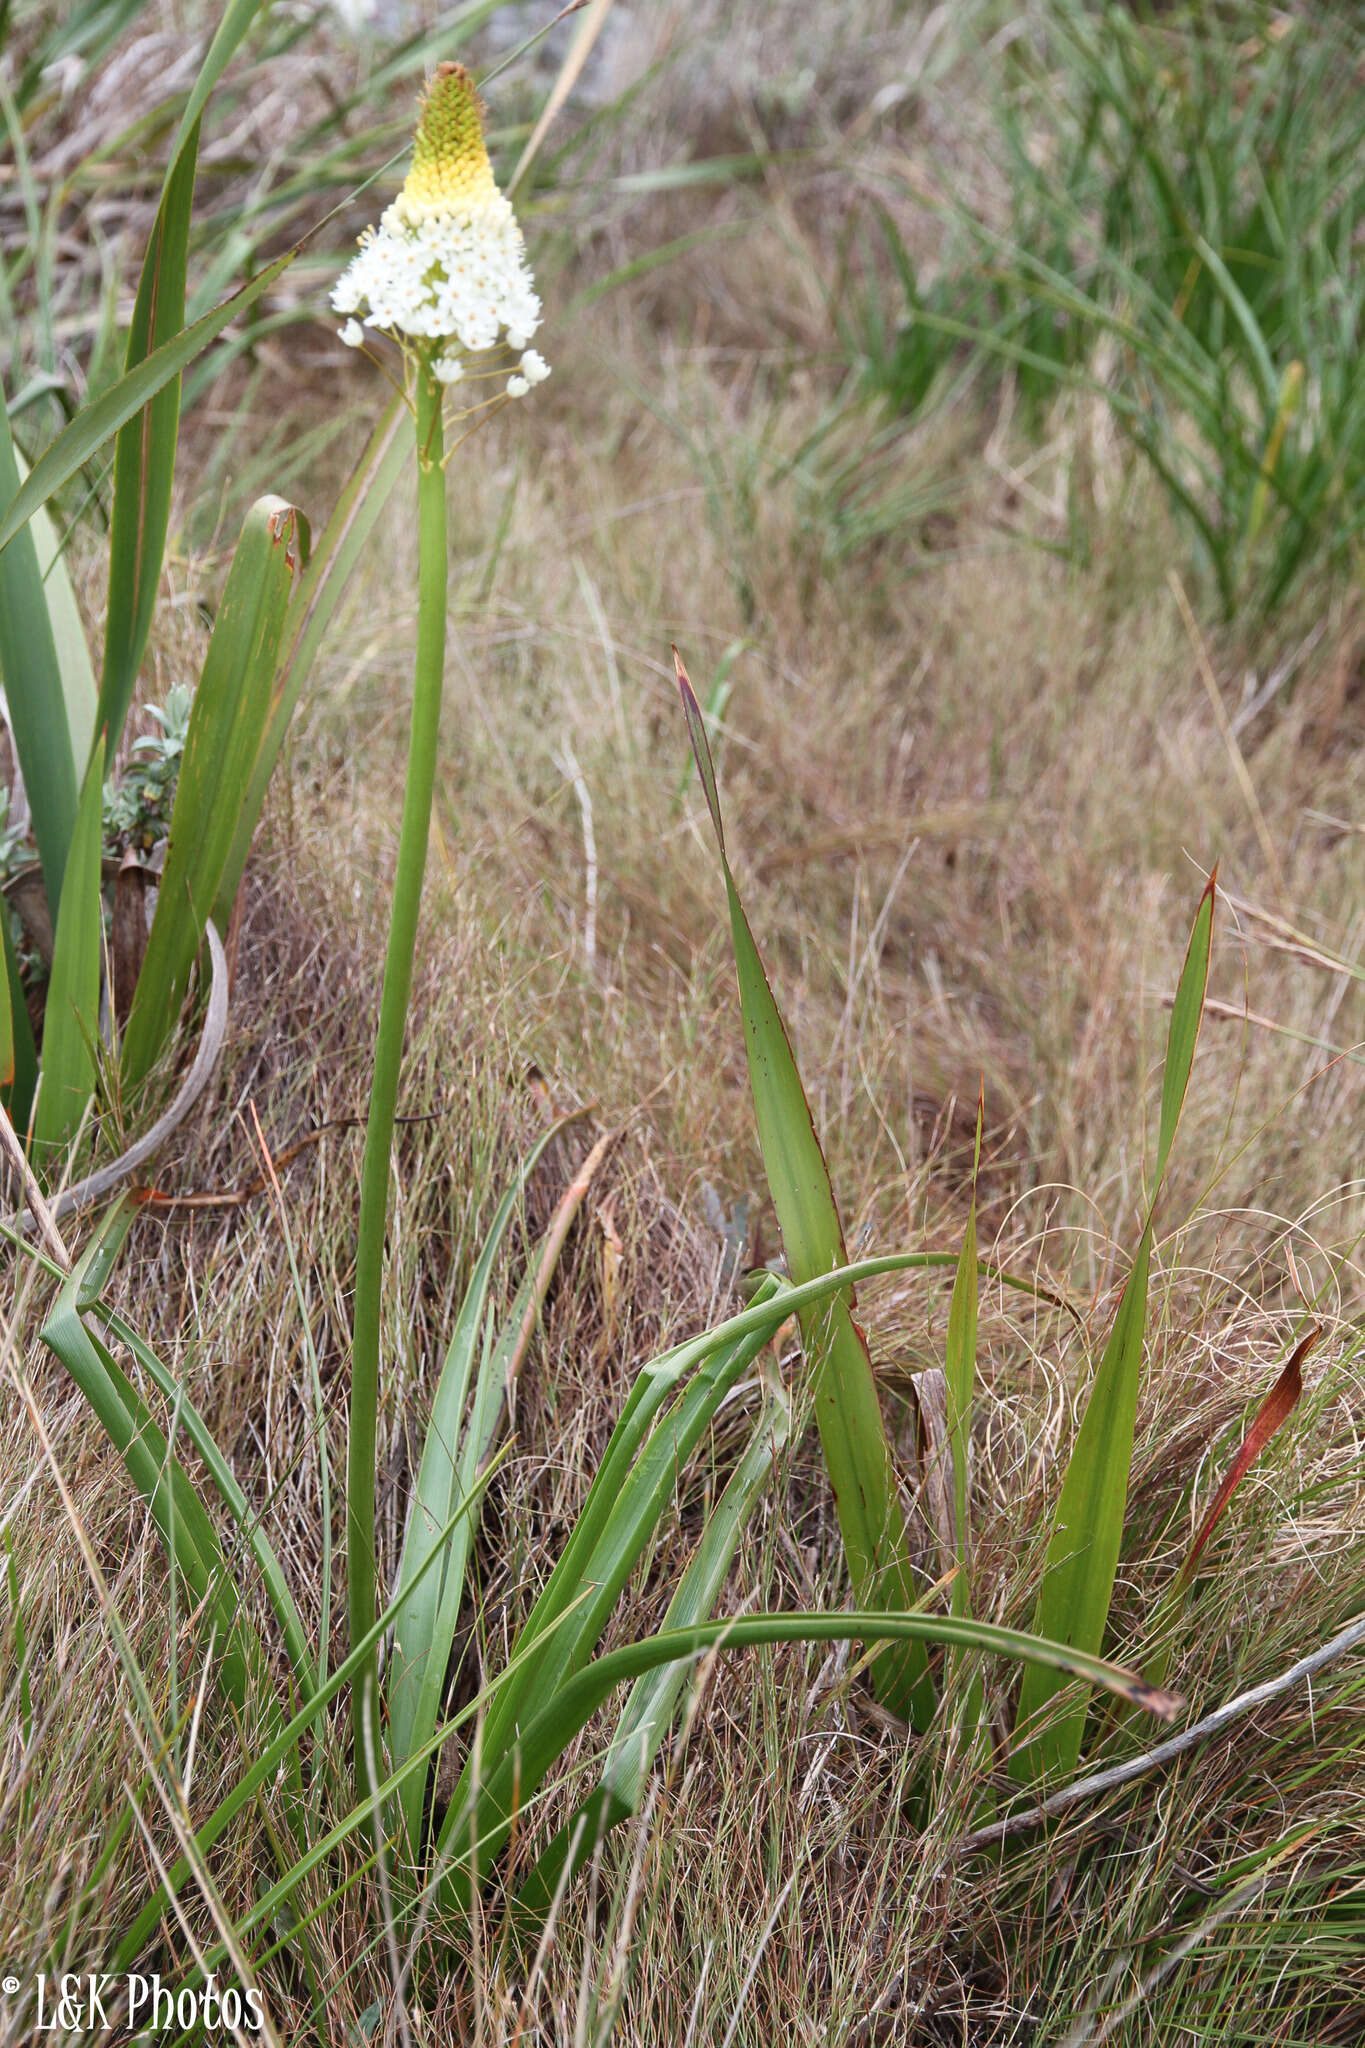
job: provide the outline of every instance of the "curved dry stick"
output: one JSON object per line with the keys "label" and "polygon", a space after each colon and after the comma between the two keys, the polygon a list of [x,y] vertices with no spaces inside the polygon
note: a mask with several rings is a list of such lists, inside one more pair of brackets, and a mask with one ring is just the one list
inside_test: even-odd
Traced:
{"label": "curved dry stick", "polygon": [[[175,1098],[142,1138],[115,1160],[63,1190],[49,1206],[53,1222],[59,1222],[75,1210],[104,1196],[147,1162],[195,1106],[207,1085],[225,1040],[228,1017],[228,970],[222,943],[211,919],[204,928],[211,960],[211,980],[206,1018],[193,1064]],[[31,1220],[25,1208],[9,1219],[11,1226],[23,1232]]]}
{"label": "curved dry stick", "polygon": [[1112,1768],[1075,1781],[1028,1811],[1007,1817],[964,1836],[956,1846],[958,1855],[995,1846],[1081,1801],[1123,1785],[1167,1763],[1240,1718],[1336,1662],[1365,1640],[1365,1611],[1336,1636],[1275,1677],[1243,1693],[1157,1747]]}

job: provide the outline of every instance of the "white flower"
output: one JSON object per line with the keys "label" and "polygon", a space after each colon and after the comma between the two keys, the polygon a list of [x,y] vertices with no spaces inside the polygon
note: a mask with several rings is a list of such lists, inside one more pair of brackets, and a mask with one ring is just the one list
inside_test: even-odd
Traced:
{"label": "white flower", "polygon": [[527,350],[521,357],[519,365],[520,372],[531,386],[546,380],[550,373],[549,367],[537,351]]}
{"label": "white flower", "polygon": [[[496,189],[484,141],[481,110],[470,77],[461,65],[440,65],[422,108],[412,169],[400,195],[383,214],[378,229],[366,229],[357,254],[332,291],[332,306],[340,315],[361,316],[367,326],[393,333],[405,342],[445,341],[432,366],[440,382],[453,383],[462,373],[457,351],[485,352],[505,344],[520,355],[539,325],[541,310],[511,202]],[[549,372],[533,351],[522,361],[521,391]],[[352,316],[341,335],[349,344],[359,321]]]}
{"label": "white flower", "polygon": [[364,341],[364,329],[360,322],[354,318],[349,318],[339,330],[340,338],[347,347],[360,348]]}
{"label": "white flower", "polygon": [[523,376],[514,374],[507,380],[506,391],[508,396],[516,398],[526,395],[530,387],[527,379]]}

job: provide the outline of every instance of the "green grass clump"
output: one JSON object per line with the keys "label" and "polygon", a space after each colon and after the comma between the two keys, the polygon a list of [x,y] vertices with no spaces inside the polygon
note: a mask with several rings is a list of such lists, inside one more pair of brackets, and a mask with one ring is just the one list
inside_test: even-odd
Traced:
{"label": "green grass clump", "polygon": [[1148,19],[1115,5],[1093,10],[1058,3],[1006,49],[997,78],[999,207],[943,206],[944,250],[932,266],[915,259],[891,217],[882,218],[900,300],[889,320],[875,291],[866,294],[859,336],[868,384],[903,414],[922,408],[966,343],[1012,380],[1034,419],[1063,391],[1099,399],[1120,433],[1155,472],[1214,581],[1225,616],[1270,616],[1310,574],[1347,575],[1358,561],[1365,478],[1365,412],[1354,367],[1361,346],[1361,294],[1354,253],[1362,211],[1365,127],[1356,80],[1364,46],[1349,14],[1311,23],[1254,7],[1176,9]]}

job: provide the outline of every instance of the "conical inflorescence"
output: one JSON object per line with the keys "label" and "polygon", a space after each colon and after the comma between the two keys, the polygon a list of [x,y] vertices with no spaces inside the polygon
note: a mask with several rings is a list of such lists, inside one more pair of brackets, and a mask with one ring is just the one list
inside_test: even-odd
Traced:
{"label": "conical inflorescence", "polygon": [[349,346],[361,346],[367,327],[392,334],[401,341],[440,345],[425,351],[436,378],[450,385],[468,372],[497,368],[495,360],[471,364],[467,359],[506,349],[519,358],[504,387],[509,396],[520,396],[550,373],[541,356],[527,347],[542,314],[512,204],[497,188],[484,139],[483,112],[470,74],[459,64],[442,64],[434,76],[423,99],[411,170],[400,194],[382,215],[379,228],[364,231],[358,253],[333,289],[332,307],[347,317],[340,333]]}

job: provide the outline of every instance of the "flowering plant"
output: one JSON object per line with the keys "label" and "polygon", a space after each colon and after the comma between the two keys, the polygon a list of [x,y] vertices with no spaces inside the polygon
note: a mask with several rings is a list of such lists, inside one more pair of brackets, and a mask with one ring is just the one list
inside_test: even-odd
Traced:
{"label": "flowering plant", "polygon": [[445,63],[437,69],[424,99],[411,169],[400,194],[382,215],[379,227],[364,230],[357,254],[333,290],[332,305],[346,319],[339,333],[347,346],[362,347],[366,328],[395,334],[407,353],[425,363],[436,380],[447,387],[470,375],[500,378],[517,357],[501,396],[520,397],[550,373],[542,357],[527,346],[540,323],[541,309],[511,202],[497,189],[484,138],[482,108],[469,73],[460,63]]}

